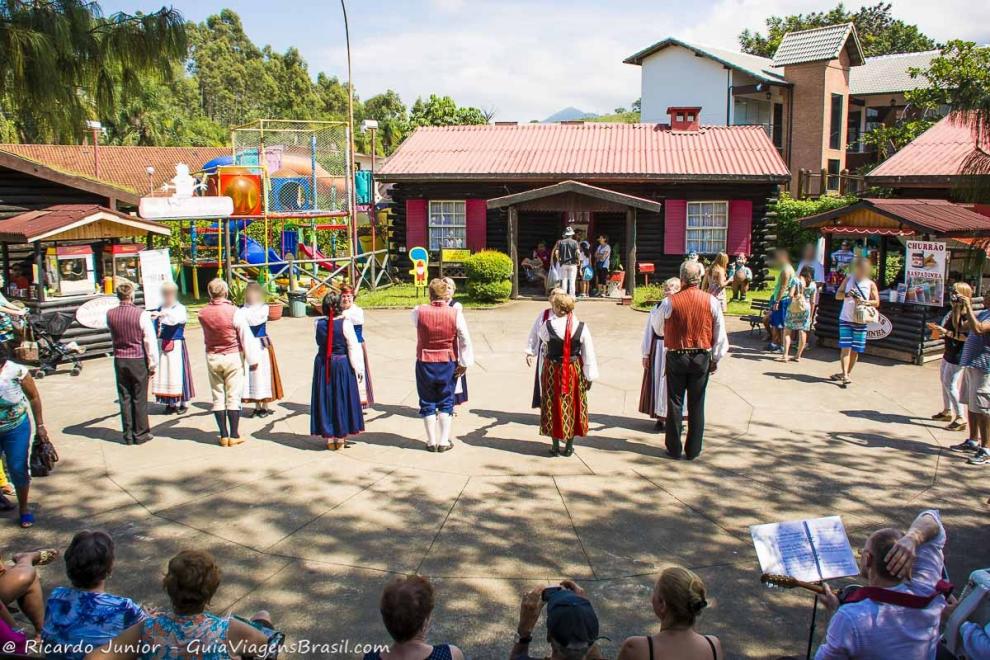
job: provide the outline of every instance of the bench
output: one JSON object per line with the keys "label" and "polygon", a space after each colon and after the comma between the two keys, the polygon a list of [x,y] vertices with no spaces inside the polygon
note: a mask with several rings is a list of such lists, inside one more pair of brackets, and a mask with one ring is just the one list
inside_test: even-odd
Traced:
{"label": "bench", "polygon": [[758,331],[764,327],[764,317],[769,308],[769,300],[753,300],[751,303],[751,313],[741,317],[742,321],[750,323],[750,332]]}

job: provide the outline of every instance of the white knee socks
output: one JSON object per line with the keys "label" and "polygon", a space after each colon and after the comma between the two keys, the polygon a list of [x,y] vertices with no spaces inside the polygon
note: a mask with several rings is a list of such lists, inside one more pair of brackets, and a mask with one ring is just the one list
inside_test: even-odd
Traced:
{"label": "white knee socks", "polygon": [[436,447],[438,443],[438,439],[439,433],[436,415],[429,415],[423,418],[427,436],[427,447]]}
{"label": "white knee socks", "polygon": [[444,447],[452,445],[450,439],[452,424],[452,414],[440,412],[438,416],[440,435],[440,446]]}

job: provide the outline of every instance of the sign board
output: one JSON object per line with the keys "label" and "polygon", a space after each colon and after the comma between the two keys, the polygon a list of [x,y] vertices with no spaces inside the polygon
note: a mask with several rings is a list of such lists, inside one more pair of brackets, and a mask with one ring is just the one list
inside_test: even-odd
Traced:
{"label": "sign board", "polygon": [[414,279],[414,283],[417,288],[424,289],[428,284],[428,264],[429,254],[425,248],[421,247],[414,247],[409,250],[408,254],[413,266],[410,272]]}
{"label": "sign board", "polygon": [[869,341],[882,339],[890,335],[893,329],[890,319],[881,313],[878,313],[878,319],[876,323],[871,323],[867,324],[867,334],[866,339]]}
{"label": "sign board", "polygon": [[941,307],[944,303],[944,295],[948,252],[945,242],[921,241],[906,241],[906,259],[905,263],[906,283],[904,303]]}
{"label": "sign board", "polygon": [[142,285],[144,296],[145,309],[152,310],[161,307],[162,301],[161,288],[164,283],[173,281],[169,250],[165,248],[156,250],[144,250],[140,254]]}
{"label": "sign board", "polygon": [[454,249],[446,248],[441,250],[441,260],[445,262],[461,262],[467,259],[471,255],[471,251],[468,249]]}
{"label": "sign board", "polygon": [[111,309],[116,308],[120,303],[119,299],[115,296],[101,296],[85,303],[78,308],[75,315],[77,322],[81,325],[88,328],[100,330],[107,330],[107,312]]}
{"label": "sign board", "polygon": [[139,214],[142,218],[154,220],[171,219],[228,218],[234,213],[234,202],[232,198],[227,196],[201,197],[187,197],[171,196],[169,197],[141,197],[139,204]]}

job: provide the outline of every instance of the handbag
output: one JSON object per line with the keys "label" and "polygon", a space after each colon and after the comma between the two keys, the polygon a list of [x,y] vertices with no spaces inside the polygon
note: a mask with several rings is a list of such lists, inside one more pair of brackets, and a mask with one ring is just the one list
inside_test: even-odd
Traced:
{"label": "handbag", "polygon": [[54,468],[55,463],[59,462],[59,456],[53,444],[46,438],[42,437],[36,433],[33,441],[29,463],[30,472],[32,477],[44,477],[48,476]]}
{"label": "handbag", "polygon": [[[853,314],[854,322],[861,324],[865,324],[876,323],[879,318],[879,312],[875,307],[863,304],[861,304],[857,301]],[[857,283],[857,288],[864,302],[868,297],[862,293],[862,291]]]}
{"label": "handbag", "polygon": [[14,350],[15,359],[19,362],[37,362],[39,359],[39,344],[35,339],[33,330],[29,324],[27,324],[23,340]]}

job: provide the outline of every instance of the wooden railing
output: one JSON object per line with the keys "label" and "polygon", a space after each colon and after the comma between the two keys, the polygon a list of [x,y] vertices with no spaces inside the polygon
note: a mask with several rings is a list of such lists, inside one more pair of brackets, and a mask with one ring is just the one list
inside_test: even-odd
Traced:
{"label": "wooden railing", "polygon": [[805,169],[799,169],[798,174],[797,199],[802,199],[813,197],[818,197],[825,194],[835,194],[842,195],[863,193],[866,189],[865,177],[861,175],[850,174],[848,170],[842,170],[838,173],[831,174],[824,168],[817,172]]}

